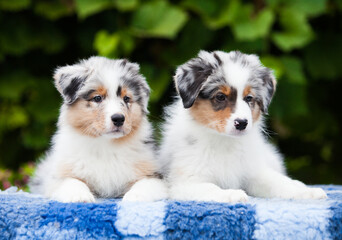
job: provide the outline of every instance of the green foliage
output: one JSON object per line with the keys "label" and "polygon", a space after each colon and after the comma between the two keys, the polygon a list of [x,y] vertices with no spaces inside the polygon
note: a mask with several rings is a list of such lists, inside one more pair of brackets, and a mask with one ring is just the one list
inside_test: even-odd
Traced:
{"label": "green foliage", "polygon": [[132,21],[132,32],[138,36],[145,37],[155,37],[174,38],[178,32],[183,26],[187,20],[187,14],[181,9],[170,4],[166,1],[162,0],[158,0],[142,4],[138,10],[133,14]]}
{"label": "green foliage", "polygon": [[[91,0],[0,0],[0,167],[16,169],[23,164],[37,160],[49,146],[50,139],[55,129],[61,99],[53,84],[51,77],[55,67],[73,63],[78,60],[93,55],[100,55],[112,58],[126,58],[139,63],[152,89],[150,101],[150,118],[156,124],[160,124],[162,107],[171,102],[174,94],[172,79],[176,67],[196,55],[200,49],[229,51],[236,50],[259,55],[263,64],[273,69],[278,81],[277,92],[271,105],[268,123],[272,138],[286,157],[290,174],[309,183],[342,183],[340,171],[342,164],[339,158],[342,154],[342,118],[339,102],[339,92],[342,87],[342,72],[340,56],[342,56],[342,3],[337,0],[257,0],[253,1],[233,0]],[[0,181],[14,184],[14,178],[22,179],[20,173],[0,170]]]}
{"label": "green foliage", "polygon": [[19,171],[14,171],[0,168],[0,189],[6,189],[13,185],[17,186],[20,190],[21,189],[25,191],[28,191],[29,189],[27,185],[30,177],[33,173],[36,166],[32,163],[26,163],[17,170]]}

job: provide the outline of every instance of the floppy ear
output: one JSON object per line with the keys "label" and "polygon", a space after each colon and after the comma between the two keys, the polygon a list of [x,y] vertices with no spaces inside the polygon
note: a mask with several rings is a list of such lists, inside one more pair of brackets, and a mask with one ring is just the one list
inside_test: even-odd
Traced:
{"label": "floppy ear", "polygon": [[79,96],[78,94],[81,88],[84,86],[85,82],[89,75],[89,73],[88,69],[80,64],[75,64],[75,65],[60,67],[56,69],[54,75],[55,85],[57,89],[61,94],[66,104],[71,104],[75,102]]}
{"label": "floppy ear", "polygon": [[130,62],[128,60],[124,59],[122,60],[121,61],[120,66],[124,68],[127,72],[127,76],[124,79],[124,84],[125,84],[135,92],[136,96],[136,100],[142,107],[145,113],[148,113],[148,102],[150,94],[150,88],[145,78],[140,72],[140,68],[139,64]]}
{"label": "floppy ear", "polygon": [[264,86],[262,101],[262,106],[261,110],[266,114],[268,113],[268,108],[275,92],[276,86],[276,81],[275,77],[271,69],[266,68],[265,75],[264,73],[262,77],[263,83],[263,88]]}
{"label": "floppy ear", "polygon": [[212,58],[212,54],[205,51],[201,51],[197,57],[192,59],[186,63],[178,67],[176,71],[176,75],[174,76],[174,80],[176,89],[182,100],[184,108],[190,108],[193,104],[198,96],[204,84],[213,71],[216,66],[208,62],[208,58],[210,59]]}

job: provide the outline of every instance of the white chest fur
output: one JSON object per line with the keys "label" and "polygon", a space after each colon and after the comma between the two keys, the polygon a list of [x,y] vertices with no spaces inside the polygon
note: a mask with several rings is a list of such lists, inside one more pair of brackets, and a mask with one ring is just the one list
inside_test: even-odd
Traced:
{"label": "white chest fur", "polygon": [[54,140],[55,144],[53,151],[50,157],[56,167],[61,170],[56,172],[56,174],[69,174],[73,177],[83,180],[93,191],[102,197],[116,197],[122,195],[133,182],[137,180],[136,164],[140,161],[151,161],[154,155],[144,146],[142,142],[138,140],[133,144],[115,144],[110,139],[102,138],[93,138],[80,135],[68,129],[68,132],[62,132],[57,134]]}

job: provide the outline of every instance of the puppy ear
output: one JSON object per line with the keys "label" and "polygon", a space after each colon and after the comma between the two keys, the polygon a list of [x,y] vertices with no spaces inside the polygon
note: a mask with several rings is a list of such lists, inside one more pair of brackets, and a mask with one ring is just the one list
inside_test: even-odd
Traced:
{"label": "puppy ear", "polygon": [[263,96],[261,109],[266,115],[268,112],[268,108],[275,92],[276,86],[276,79],[271,69],[266,68],[265,72],[262,77],[264,90],[263,92]]}
{"label": "puppy ear", "polygon": [[212,73],[215,68],[219,64],[212,54],[205,51],[201,51],[197,57],[192,59],[186,63],[177,68],[174,78],[176,89],[182,100],[184,108],[189,108],[193,105],[201,90],[204,84]]}
{"label": "puppy ear", "polygon": [[145,113],[148,113],[148,102],[150,94],[150,88],[145,78],[140,72],[140,68],[139,64],[130,62],[126,59],[122,59],[124,60],[121,60],[120,65],[122,67],[126,70],[127,74],[127,75],[124,79],[124,84],[125,84],[134,91],[137,98],[136,100],[141,106]]}
{"label": "puppy ear", "polygon": [[74,103],[78,98],[79,96],[78,94],[80,90],[84,85],[89,75],[89,73],[88,69],[80,64],[75,64],[75,65],[60,67],[55,70],[54,75],[55,85],[57,89],[61,94],[65,102],[65,103],[70,104]]}

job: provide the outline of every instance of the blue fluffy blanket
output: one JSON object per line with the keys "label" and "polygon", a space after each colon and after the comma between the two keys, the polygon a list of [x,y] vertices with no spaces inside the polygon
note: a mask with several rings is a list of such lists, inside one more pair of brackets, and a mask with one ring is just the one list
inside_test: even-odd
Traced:
{"label": "blue fluffy blanket", "polygon": [[108,200],[101,200],[96,203],[61,203],[23,192],[17,192],[12,188],[6,191],[0,192],[0,239],[112,239],[123,238],[136,239],[140,238],[155,239],[288,239],[342,239],[342,186],[321,186],[328,192],[329,200],[297,200],[261,199],[253,198],[246,204],[227,204],[207,202],[189,202],[163,201],[151,203],[124,203],[119,200],[112,199]]}

